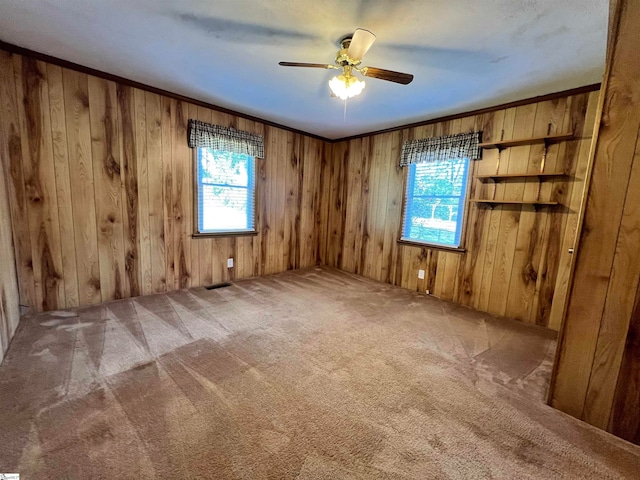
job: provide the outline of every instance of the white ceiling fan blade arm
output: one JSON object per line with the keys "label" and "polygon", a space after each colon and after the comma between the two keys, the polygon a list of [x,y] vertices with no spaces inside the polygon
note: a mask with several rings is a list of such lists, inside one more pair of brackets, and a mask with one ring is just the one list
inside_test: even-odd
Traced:
{"label": "white ceiling fan blade arm", "polygon": [[375,41],[376,37],[373,33],[367,30],[358,28],[354,33],[350,45],[348,49],[347,54],[351,59],[359,61],[361,60]]}

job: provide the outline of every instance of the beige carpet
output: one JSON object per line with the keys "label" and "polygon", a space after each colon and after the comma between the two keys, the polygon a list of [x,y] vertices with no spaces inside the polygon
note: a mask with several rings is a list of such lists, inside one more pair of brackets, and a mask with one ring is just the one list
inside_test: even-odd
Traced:
{"label": "beige carpet", "polygon": [[556,340],[551,332],[490,316],[325,267],[241,281],[219,290],[196,289],[114,302],[101,306],[25,317],[0,369],[0,472],[21,472],[23,479],[151,479],[155,478],[324,479],[378,478],[449,479],[639,478],[640,449],[544,406],[543,401]]}

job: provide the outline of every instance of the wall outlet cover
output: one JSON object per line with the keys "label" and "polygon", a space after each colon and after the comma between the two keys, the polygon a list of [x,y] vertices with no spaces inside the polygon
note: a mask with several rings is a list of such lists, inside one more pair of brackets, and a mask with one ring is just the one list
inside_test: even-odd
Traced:
{"label": "wall outlet cover", "polygon": [[424,279],[425,277],[425,270],[419,269],[418,272],[418,278],[420,279]]}
{"label": "wall outlet cover", "polygon": [[227,267],[229,268],[233,268],[234,264],[234,259],[232,258],[228,258],[227,263]]}

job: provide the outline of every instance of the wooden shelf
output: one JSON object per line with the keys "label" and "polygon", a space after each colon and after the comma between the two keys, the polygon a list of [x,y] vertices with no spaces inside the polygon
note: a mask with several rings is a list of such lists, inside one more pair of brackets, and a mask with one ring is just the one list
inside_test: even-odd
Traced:
{"label": "wooden shelf", "polygon": [[[548,145],[559,142],[569,140],[574,138],[573,133],[568,134],[552,135],[495,142],[490,142],[480,143],[479,146],[484,149],[499,149],[497,170],[499,169],[500,161],[500,152],[504,149],[511,147],[536,144],[540,143],[545,145],[545,148],[540,168],[541,172],[535,173],[516,173],[477,175],[476,178],[481,181],[493,180],[495,184],[506,179],[521,179],[525,180],[528,178],[537,179],[538,183],[538,193],[535,198],[539,198],[540,193],[541,183],[546,180],[569,176],[562,172],[544,172],[544,168]],[[549,202],[536,200],[530,201],[526,201],[482,199],[471,199],[470,202],[489,205],[492,209],[497,205],[532,205],[536,210],[541,207],[550,207],[560,205],[558,202]]]}
{"label": "wooden shelf", "polygon": [[505,204],[506,205],[532,205],[537,207],[540,206],[556,206],[560,204],[557,202],[533,201],[516,201],[502,200],[480,199],[471,199],[470,201],[474,203],[486,204],[493,205]]}
{"label": "wooden shelf", "polygon": [[528,138],[511,140],[494,142],[488,142],[480,143],[478,147],[485,149],[502,149],[510,147],[535,144],[540,143],[550,144],[573,139],[575,135],[571,134],[563,134],[559,135],[554,135],[539,137]]}
{"label": "wooden shelf", "polygon": [[481,175],[477,175],[476,178],[482,181],[488,180],[490,179],[496,181],[503,179],[533,178],[537,178],[540,180],[550,179],[568,176],[564,173],[556,172],[558,173],[546,173],[532,173],[510,174],[499,174]]}

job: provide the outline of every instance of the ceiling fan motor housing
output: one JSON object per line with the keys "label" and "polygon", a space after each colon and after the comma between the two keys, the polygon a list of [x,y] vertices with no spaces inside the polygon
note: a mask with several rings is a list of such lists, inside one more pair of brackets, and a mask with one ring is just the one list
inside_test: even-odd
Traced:
{"label": "ceiling fan motor housing", "polygon": [[359,64],[362,62],[359,60],[355,60],[348,56],[348,50],[352,40],[352,36],[350,35],[343,38],[340,42],[341,49],[337,52],[335,63],[340,66],[354,66]]}

